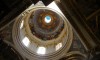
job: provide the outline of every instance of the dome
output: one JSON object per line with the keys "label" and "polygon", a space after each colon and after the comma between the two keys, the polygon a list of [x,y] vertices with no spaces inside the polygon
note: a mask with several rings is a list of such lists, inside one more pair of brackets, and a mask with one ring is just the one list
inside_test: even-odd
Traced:
{"label": "dome", "polygon": [[30,18],[29,23],[30,25],[29,26],[31,30],[31,33],[34,33],[32,34],[44,41],[49,40],[51,40],[58,37],[62,30],[63,30],[64,26],[63,19],[56,13],[50,10],[44,9],[39,9],[35,11],[34,10],[34,14],[33,12],[34,16],[32,15],[34,17]]}
{"label": "dome", "polygon": [[[66,53],[67,53],[71,45],[73,37],[73,34],[72,29],[67,19],[59,12],[50,8],[46,7],[34,7],[31,9],[27,10],[17,17],[13,27],[13,31],[11,31],[15,33],[12,33],[14,44],[15,44],[17,49],[19,52],[20,53],[24,56],[29,59],[33,59],[37,60],[42,59],[48,60],[48,58],[51,59],[55,59],[55,60],[60,58]],[[58,58],[55,57],[60,57]]]}

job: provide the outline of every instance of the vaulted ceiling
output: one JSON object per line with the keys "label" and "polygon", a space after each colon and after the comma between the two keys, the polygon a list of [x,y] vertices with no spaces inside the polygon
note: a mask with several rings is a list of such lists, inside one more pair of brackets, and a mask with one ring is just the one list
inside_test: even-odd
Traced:
{"label": "vaulted ceiling", "polygon": [[[88,46],[87,50],[88,50],[94,54],[95,54],[95,55],[96,56],[92,55],[94,56],[93,59],[95,59],[98,58],[99,54],[97,54],[97,55],[94,53],[98,52],[100,52],[100,47],[99,49],[100,45],[100,0],[55,0],[57,4],[66,17],[67,17],[73,28],[75,30],[77,35],[80,35],[77,37],[80,37],[84,43]],[[13,19],[19,15],[20,14],[33,3],[35,4],[40,0],[0,0],[0,29],[10,22],[14,20]],[[5,59],[2,56],[2,54],[7,57],[8,59],[10,57],[11,59],[15,59],[11,57],[12,56],[19,56],[21,55],[17,54],[15,52],[16,52],[15,49],[14,49],[7,44],[3,42],[2,41],[1,39],[0,42],[0,52],[1,50],[0,55],[1,55],[0,58]],[[12,34],[7,32],[7,31],[11,31],[10,28],[9,29],[9,30],[6,29],[8,28],[6,28],[4,32],[0,33],[0,39],[3,35],[1,34],[7,35],[5,36],[10,37],[5,33]],[[54,0],[42,0],[42,2],[46,5],[47,5],[53,1]],[[64,57],[59,60],[63,60],[67,58],[68,57]],[[11,23],[8,27],[13,27],[12,26],[12,24]],[[7,52],[8,50],[7,54],[4,54],[6,50]],[[12,54],[11,56],[10,56],[8,57],[7,56],[10,54]],[[74,47],[74,43],[73,41],[73,45]],[[14,52],[15,55],[13,55]],[[11,41],[10,39],[9,41]],[[3,49],[4,47],[4,51]],[[94,58],[95,57],[97,57],[95,58]]]}

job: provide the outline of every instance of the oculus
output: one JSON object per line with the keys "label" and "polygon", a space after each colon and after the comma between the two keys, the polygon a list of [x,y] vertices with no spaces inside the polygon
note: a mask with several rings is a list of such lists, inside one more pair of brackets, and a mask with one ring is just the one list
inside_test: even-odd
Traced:
{"label": "oculus", "polygon": [[40,39],[44,40],[42,41],[51,40],[57,38],[62,31],[64,27],[64,20],[60,17],[62,16],[60,16],[56,13],[53,11],[45,9],[37,9],[39,10],[35,10],[34,12],[31,16],[29,22],[31,33],[33,33],[33,35]]}
{"label": "oculus", "polygon": [[51,17],[49,16],[45,16],[45,19],[44,19],[46,23],[50,23],[51,21]]}

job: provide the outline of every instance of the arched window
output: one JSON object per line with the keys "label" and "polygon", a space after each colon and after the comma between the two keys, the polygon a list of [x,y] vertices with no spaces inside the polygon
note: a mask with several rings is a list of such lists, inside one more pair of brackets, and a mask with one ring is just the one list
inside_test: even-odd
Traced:
{"label": "arched window", "polygon": [[60,49],[62,47],[62,43],[58,43],[56,46],[56,50]]}
{"label": "arched window", "polygon": [[23,27],[24,22],[23,19],[20,25],[20,29],[24,28]]}
{"label": "arched window", "polygon": [[30,43],[29,39],[26,37],[24,37],[24,39],[22,41],[23,44],[28,47]]}
{"label": "arched window", "polygon": [[39,47],[37,51],[38,54],[45,54],[46,52],[46,48],[44,47]]}

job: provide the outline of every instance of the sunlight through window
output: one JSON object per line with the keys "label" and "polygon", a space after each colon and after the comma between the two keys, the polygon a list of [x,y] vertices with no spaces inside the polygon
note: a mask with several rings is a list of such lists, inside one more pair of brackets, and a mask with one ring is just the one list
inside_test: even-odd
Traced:
{"label": "sunlight through window", "polygon": [[44,47],[39,47],[37,51],[38,54],[45,54],[46,52],[46,48]]}
{"label": "sunlight through window", "polygon": [[21,30],[23,27],[24,21],[22,20],[20,27]]}
{"label": "sunlight through window", "polygon": [[56,45],[56,50],[60,49],[62,47],[62,43],[60,43]]}
{"label": "sunlight through window", "polygon": [[24,37],[24,39],[22,41],[23,44],[28,47],[30,43],[29,39],[26,37]]}

